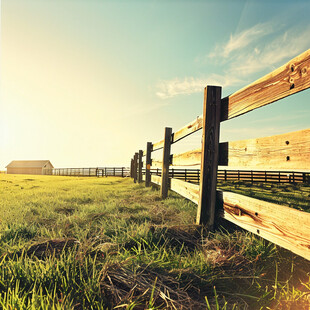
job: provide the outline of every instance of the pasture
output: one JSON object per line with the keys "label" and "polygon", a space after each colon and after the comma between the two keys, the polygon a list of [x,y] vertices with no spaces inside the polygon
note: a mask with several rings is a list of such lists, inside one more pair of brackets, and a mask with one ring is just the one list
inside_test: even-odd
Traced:
{"label": "pasture", "polygon": [[157,189],[135,184],[128,178],[99,178],[11,175],[0,174],[0,181],[0,309],[111,309],[117,307],[121,309],[269,309],[308,309],[310,292],[309,262],[250,233],[224,223],[213,233],[206,232],[199,226],[194,225],[197,205],[170,191],[168,199],[161,200]]}

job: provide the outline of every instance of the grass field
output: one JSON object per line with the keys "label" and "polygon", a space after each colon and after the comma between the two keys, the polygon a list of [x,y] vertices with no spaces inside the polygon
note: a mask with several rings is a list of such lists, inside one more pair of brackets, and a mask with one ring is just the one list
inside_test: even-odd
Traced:
{"label": "grass field", "polygon": [[213,233],[208,233],[195,225],[196,206],[172,192],[167,200],[161,201],[157,190],[132,183],[132,179],[110,178],[93,178],[11,175],[0,174],[0,309],[217,309],[309,309],[310,299],[310,263],[258,237],[225,224],[222,228]]}
{"label": "grass field", "polygon": [[230,191],[241,194],[251,197],[264,200],[270,202],[287,206],[306,212],[310,212],[310,185],[302,183],[298,183],[294,184],[290,183],[257,183],[251,184],[251,182],[239,181],[219,181],[217,187],[225,191]]}

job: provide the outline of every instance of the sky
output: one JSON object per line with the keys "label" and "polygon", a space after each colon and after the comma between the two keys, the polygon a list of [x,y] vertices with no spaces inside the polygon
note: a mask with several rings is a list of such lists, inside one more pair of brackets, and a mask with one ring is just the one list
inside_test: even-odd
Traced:
{"label": "sky", "polygon": [[[310,1],[251,0],[169,1],[154,0],[134,1],[73,0],[1,0],[0,150],[0,171],[12,160],[50,160],[55,167],[84,167],[129,166],[132,155],[140,149],[145,149],[147,141],[156,142],[163,138],[164,127],[171,127],[175,131],[202,114],[203,100],[203,90],[206,85],[222,86],[222,95],[227,96],[268,73],[310,48]],[[227,141],[262,137],[310,128],[310,89],[297,94],[229,121],[221,122],[221,141]],[[185,139],[173,148],[173,152],[194,149],[200,146],[201,135],[200,131],[191,137]]]}

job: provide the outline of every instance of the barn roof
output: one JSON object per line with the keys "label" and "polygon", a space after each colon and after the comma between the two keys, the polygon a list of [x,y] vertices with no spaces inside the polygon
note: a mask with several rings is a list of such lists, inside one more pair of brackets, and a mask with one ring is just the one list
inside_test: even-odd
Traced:
{"label": "barn roof", "polygon": [[49,163],[53,166],[49,160],[15,160],[10,163],[10,164],[5,167],[8,168],[42,168],[47,164]]}

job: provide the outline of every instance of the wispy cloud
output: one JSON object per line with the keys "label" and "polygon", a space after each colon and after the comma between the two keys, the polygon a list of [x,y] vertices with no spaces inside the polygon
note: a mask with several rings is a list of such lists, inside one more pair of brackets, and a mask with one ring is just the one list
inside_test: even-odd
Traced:
{"label": "wispy cloud", "polygon": [[220,85],[224,87],[240,84],[241,80],[235,76],[213,74],[204,78],[187,77],[183,79],[176,78],[171,80],[167,80],[161,81],[156,85],[158,90],[156,94],[160,98],[164,99],[173,97],[177,95],[184,94],[188,95],[194,93],[201,92],[206,85]]}
{"label": "wispy cloud", "polygon": [[231,53],[237,50],[243,49],[251,43],[258,40],[260,38],[267,35],[272,32],[273,27],[271,23],[264,23],[262,24],[258,24],[252,27],[241,32],[235,34],[231,34],[228,42],[217,46],[209,55],[209,57],[213,58],[218,56],[227,58]]}
{"label": "wispy cloud", "polygon": [[264,44],[258,44],[250,49],[242,51],[229,65],[229,71],[239,76],[248,76],[254,73],[262,71],[266,69],[275,69],[274,66],[295,56],[309,48],[310,44],[310,26],[302,30],[294,29],[288,31],[283,34],[276,37],[272,40]]}
{"label": "wispy cloud", "polygon": [[219,63],[219,72],[222,68],[223,75],[211,74],[204,77],[186,77],[160,81],[157,85],[157,96],[163,99],[170,98],[179,95],[184,94],[188,95],[197,92],[201,92],[205,85],[220,85],[224,87],[240,85],[250,82],[250,79],[253,74],[267,70],[273,70],[284,62],[304,51],[308,49],[310,45],[310,26],[304,29],[297,26],[279,34],[280,25],[268,23],[259,24],[235,34],[231,34],[229,40],[216,46],[213,51],[206,56],[210,61]]}

